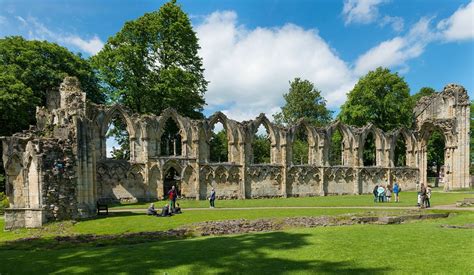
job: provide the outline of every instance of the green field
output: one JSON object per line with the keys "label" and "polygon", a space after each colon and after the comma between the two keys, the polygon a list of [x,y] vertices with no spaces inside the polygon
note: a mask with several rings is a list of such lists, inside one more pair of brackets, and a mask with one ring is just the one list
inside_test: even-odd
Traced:
{"label": "green field", "polygon": [[[256,209],[207,209],[188,211],[169,218],[157,218],[138,212],[128,212],[112,213],[108,216],[76,222],[53,222],[40,229],[22,229],[0,233],[0,274],[63,273],[117,273],[128,274],[237,273],[264,274],[309,273],[423,273],[458,274],[474,272],[474,229],[445,228],[441,225],[465,225],[474,224],[474,211],[449,211],[454,214],[444,219],[414,221],[396,225],[378,225],[374,224],[307,228],[289,228],[281,231],[205,237],[189,237],[185,239],[133,239],[113,238],[108,241],[96,241],[88,243],[58,243],[53,237],[90,234],[119,236],[124,233],[161,231],[191,225],[198,222],[213,220],[277,218],[305,216],[362,215],[394,215],[408,213],[445,212],[441,210],[338,208],[283,208],[270,209],[258,207],[313,206],[344,206],[348,207],[382,205],[413,206],[412,198],[416,204],[416,194],[406,191],[400,204],[391,203],[374,204],[370,196],[356,196],[220,201],[226,207],[257,207]],[[473,195],[466,193],[435,193],[431,202],[435,205],[451,203]],[[192,207],[207,207],[206,202],[183,201],[181,206]],[[0,228],[5,222],[0,218]],[[22,239],[36,237],[33,241]],[[131,208],[145,207],[136,205]]]}
{"label": "green field", "polygon": [[[253,199],[241,200],[216,200],[216,207],[229,208],[252,207],[282,207],[286,206],[293,207],[352,207],[356,206],[399,207],[415,206],[417,202],[417,192],[400,192],[400,203],[393,202],[387,203],[374,203],[373,199],[373,195],[352,195],[334,196],[312,197],[290,198]],[[452,204],[465,198],[470,197],[474,197],[474,193],[464,192],[449,193],[437,192],[433,192],[431,202],[432,206]],[[208,201],[204,200],[196,201],[198,200],[177,200],[181,207],[186,208],[205,208],[209,207]],[[112,208],[147,208],[150,203],[138,203],[132,204],[113,205]],[[166,201],[155,202],[156,206],[160,206],[167,203]]]}

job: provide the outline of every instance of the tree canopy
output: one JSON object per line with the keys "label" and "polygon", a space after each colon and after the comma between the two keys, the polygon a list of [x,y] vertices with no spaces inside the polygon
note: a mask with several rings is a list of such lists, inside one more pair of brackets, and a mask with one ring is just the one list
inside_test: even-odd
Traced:
{"label": "tree canopy", "polygon": [[404,79],[396,73],[391,73],[389,69],[378,67],[375,71],[371,71],[366,75],[360,78],[358,82],[355,86],[348,94],[347,100],[341,107],[339,118],[342,122],[352,125],[361,126],[371,123],[383,130],[387,131],[402,126],[410,126],[412,121],[412,105],[408,86]]}
{"label": "tree canopy", "polygon": [[281,112],[274,115],[274,121],[278,124],[293,124],[303,117],[311,124],[318,126],[324,125],[330,122],[332,118],[332,112],[326,108],[326,100],[321,96],[321,92],[314,87],[314,84],[307,80],[303,80],[299,78],[296,78],[290,82],[290,87],[289,92],[283,95],[286,104],[281,108]]}
{"label": "tree canopy", "polygon": [[135,20],[126,22],[122,29],[115,35],[109,38],[104,47],[92,60],[102,84],[102,88],[110,101],[124,104],[132,110],[141,113],[153,113],[158,114],[168,107],[174,107],[180,114],[195,118],[202,117],[201,112],[205,104],[204,95],[208,83],[204,78],[202,60],[198,55],[199,44],[196,34],[193,30],[189,18],[176,3],[176,1],[172,0],[161,7],[158,11],[147,13]]}

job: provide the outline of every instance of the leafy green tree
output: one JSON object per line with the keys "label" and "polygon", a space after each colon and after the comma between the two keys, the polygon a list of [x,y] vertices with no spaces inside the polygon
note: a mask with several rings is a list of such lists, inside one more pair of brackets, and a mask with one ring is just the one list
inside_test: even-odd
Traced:
{"label": "leafy green tree", "polygon": [[299,119],[304,118],[311,124],[317,126],[325,125],[331,121],[333,113],[326,108],[326,100],[321,96],[321,92],[314,87],[314,84],[307,80],[302,80],[299,78],[295,78],[290,84],[289,92],[283,95],[286,103],[281,109],[281,111],[273,116],[276,124],[295,124]]}
{"label": "leafy green tree", "polygon": [[256,134],[252,143],[254,162],[254,164],[270,163],[270,150],[271,144],[270,140],[267,135],[263,134]]}
{"label": "leafy green tree", "polygon": [[198,55],[198,40],[188,17],[175,2],[177,1],[172,0],[161,7],[158,11],[147,13],[138,19],[127,22],[119,32],[108,40],[104,47],[97,55],[92,58],[93,64],[103,84],[103,88],[110,101],[124,104],[135,112],[160,114],[166,107],[174,107],[180,114],[195,118],[203,117],[201,112],[205,103],[203,96],[207,86],[207,82],[204,78],[202,60]]}
{"label": "leafy green tree", "polygon": [[348,94],[347,101],[342,105],[339,119],[343,122],[352,125],[359,126],[363,126],[370,123],[385,131],[391,130],[401,126],[411,126],[412,118],[412,105],[408,86],[404,79],[396,73],[391,73],[389,69],[379,67],[375,71],[371,71],[366,75],[360,78],[358,82],[353,89]]}
{"label": "leafy green tree", "polygon": [[420,99],[425,96],[429,96],[435,94],[436,92],[433,88],[429,87],[422,87],[417,93],[411,96],[412,100],[414,105],[416,105],[416,102]]}
{"label": "leafy green tree", "polygon": [[[6,70],[33,92],[33,97],[37,98],[37,104],[45,106],[46,102],[46,94],[51,91],[58,89],[65,76],[74,76],[78,78],[81,84],[82,89],[87,93],[87,98],[92,101],[100,104],[104,99],[98,87],[98,81],[89,63],[79,55],[75,55],[65,48],[53,43],[45,41],[29,41],[17,36],[0,39],[0,66],[2,66],[2,71]],[[34,106],[30,111],[31,115],[35,113]],[[30,123],[34,123],[34,115],[32,115]],[[0,90],[7,88],[2,86]],[[20,125],[23,129],[26,125]]]}
{"label": "leafy green tree", "polygon": [[342,165],[343,164],[342,157],[342,148],[343,144],[342,142],[343,138],[342,133],[338,130],[332,134],[329,155],[329,164],[332,166],[338,165]]}
{"label": "leafy green tree", "polygon": [[[332,112],[327,109],[325,99],[321,96],[321,92],[314,87],[314,84],[307,80],[303,80],[299,78],[295,78],[290,84],[289,92],[283,95],[286,104],[281,108],[281,112],[274,115],[273,114],[274,122],[280,125],[291,125],[296,123],[299,119],[304,118],[306,121],[315,126],[322,126],[328,124],[331,120],[332,116]],[[292,145],[292,160],[293,164],[304,164],[308,163],[308,144],[307,133],[306,133],[300,129],[295,135],[296,135]]]}
{"label": "leafy green tree", "polygon": [[217,133],[212,132],[212,136],[210,140],[210,161],[213,162],[227,162],[228,160],[228,147],[227,134],[225,130],[222,130]]}

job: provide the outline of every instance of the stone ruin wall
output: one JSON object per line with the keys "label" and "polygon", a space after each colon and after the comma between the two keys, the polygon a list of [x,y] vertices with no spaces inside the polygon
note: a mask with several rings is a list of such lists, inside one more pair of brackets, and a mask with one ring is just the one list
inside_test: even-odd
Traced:
{"label": "stone ruin wall", "polygon": [[[174,109],[167,109],[160,116],[135,114],[120,105],[108,106],[88,103],[75,78],[66,78],[57,94],[51,93],[48,106],[37,109],[37,125],[29,130],[9,137],[3,137],[3,158],[7,174],[7,192],[11,205],[6,212],[6,228],[38,227],[47,221],[86,217],[94,214],[97,199],[151,201],[164,198],[165,174],[172,168],[178,172],[177,178],[182,198],[205,199],[213,186],[219,197],[236,199],[270,197],[309,196],[322,196],[336,194],[358,194],[371,193],[375,184],[391,184],[396,180],[404,190],[415,188],[418,182],[426,182],[426,142],[434,128],[441,129],[446,139],[445,159],[450,165],[447,172],[449,180],[445,183],[449,189],[469,187],[468,173],[469,157],[469,100],[463,87],[450,84],[440,93],[430,97],[422,98],[414,110],[416,117],[413,129],[403,128],[385,132],[371,125],[356,128],[336,121],[326,127],[312,127],[302,119],[295,125],[284,127],[273,124],[262,114],[253,120],[241,122],[234,121],[219,112],[206,119],[196,120],[181,116]],[[120,116],[125,123],[130,139],[130,161],[107,159],[106,154],[106,132],[114,116]],[[218,122],[222,123],[227,132],[228,148],[228,163],[209,163],[210,141],[213,127]],[[161,136],[167,119],[172,119],[180,128],[182,154],[178,156],[161,156]],[[271,144],[270,164],[253,164],[252,140],[260,124],[268,130]],[[292,143],[297,130],[302,128],[306,131],[309,145],[309,159],[307,164],[297,165],[292,164]],[[332,135],[338,129],[342,134],[342,166],[329,166],[329,148]],[[363,167],[363,146],[369,133],[374,134],[376,150],[376,166]],[[400,134],[406,141],[406,167],[394,167],[395,144]]]}

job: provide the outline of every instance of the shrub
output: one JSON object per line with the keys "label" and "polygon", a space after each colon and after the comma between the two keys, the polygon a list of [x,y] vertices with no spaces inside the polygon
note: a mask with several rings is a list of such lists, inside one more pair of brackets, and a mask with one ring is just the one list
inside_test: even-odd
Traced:
{"label": "shrub", "polygon": [[8,198],[3,192],[0,192],[0,214],[3,214],[4,210],[4,209],[9,207],[9,203]]}

